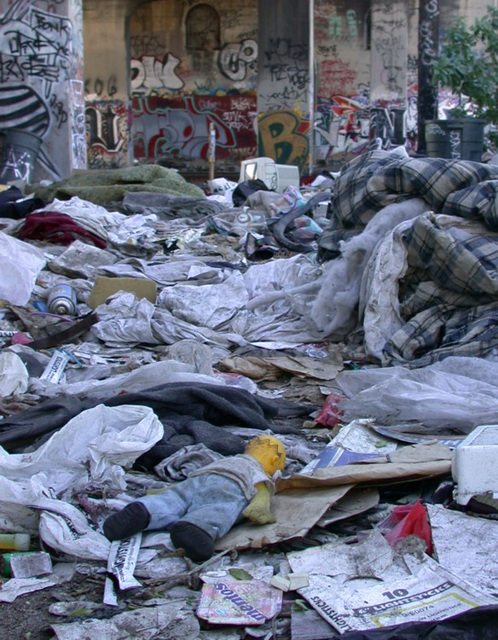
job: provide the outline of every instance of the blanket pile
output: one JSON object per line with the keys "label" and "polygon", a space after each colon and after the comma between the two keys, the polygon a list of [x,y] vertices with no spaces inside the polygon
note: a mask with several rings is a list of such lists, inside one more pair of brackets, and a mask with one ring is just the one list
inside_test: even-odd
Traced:
{"label": "blanket pile", "polygon": [[403,149],[394,152],[376,151],[360,156],[345,166],[337,180],[331,203],[332,217],[330,226],[322,235],[319,242],[322,257],[333,257],[333,262],[344,260],[349,242],[367,231],[375,216],[405,207],[408,201],[424,202],[423,212],[401,223],[393,215],[393,225],[361,264],[361,285],[357,303],[357,326],[364,331],[366,352],[388,365],[399,363],[411,366],[425,366],[450,355],[485,356],[498,346],[498,167],[469,161],[409,157]]}

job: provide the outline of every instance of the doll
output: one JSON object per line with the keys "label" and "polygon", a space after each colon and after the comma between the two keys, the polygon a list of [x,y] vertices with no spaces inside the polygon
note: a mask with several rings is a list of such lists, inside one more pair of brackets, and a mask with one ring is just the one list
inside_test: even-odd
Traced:
{"label": "doll", "polygon": [[266,434],[249,440],[244,453],[213,462],[191,473],[187,479],[166,489],[162,493],[141,497],[106,519],[103,526],[104,535],[111,541],[129,537],[141,531],[165,530],[170,532],[173,545],[177,548],[183,548],[187,557],[197,562],[208,560],[214,553],[215,541],[225,535],[240,518],[244,517],[258,524],[275,522],[270,509],[271,495],[273,488],[272,478],[277,470],[283,471],[285,463],[285,447],[279,439]]}

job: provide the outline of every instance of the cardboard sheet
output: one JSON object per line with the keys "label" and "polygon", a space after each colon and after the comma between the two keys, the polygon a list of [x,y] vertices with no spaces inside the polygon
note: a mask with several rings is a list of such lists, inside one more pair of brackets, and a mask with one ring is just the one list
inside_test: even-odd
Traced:
{"label": "cardboard sheet", "polygon": [[329,507],[345,496],[352,487],[347,485],[336,487],[328,487],[318,488],[312,491],[293,489],[272,497],[272,511],[276,519],[275,524],[257,525],[246,521],[235,527],[216,543],[216,549],[223,550],[232,548],[242,549],[247,548],[258,548],[292,538],[305,536],[311,527],[319,520]]}
{"label": "cardboard sheet", "polygon": [[451,473],[451,450],[446,446],[436,442],[403,447],[385,456],[339,467],[329,467],[316,470],[313,475],[307,475],[295,474],[288,478],[278,478],[276,488],[278,493],[293,488],[310,489],[314,487],[366,484],[385,484],[391,482],[417,480]]}

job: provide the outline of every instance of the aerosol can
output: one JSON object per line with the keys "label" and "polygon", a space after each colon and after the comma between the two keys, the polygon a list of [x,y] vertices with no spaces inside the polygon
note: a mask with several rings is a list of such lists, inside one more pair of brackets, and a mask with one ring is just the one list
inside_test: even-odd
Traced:
{"label": "aerosol can", "polygon": [[50,289],[47,300],[47,307],[49,312],[60,315],[76,315],[77,311],[77,303],[76,294],[73,288],[66,284],[58,284]]}

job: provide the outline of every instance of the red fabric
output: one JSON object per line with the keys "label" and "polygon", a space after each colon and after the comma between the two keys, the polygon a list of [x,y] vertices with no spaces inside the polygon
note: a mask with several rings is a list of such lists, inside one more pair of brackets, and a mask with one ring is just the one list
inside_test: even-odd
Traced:
{"label": "red fabric", "polygon": [[431,528],[428,521],[427,510],[418,500],[415,504],[395,507],[388,519],[383,524],[384,536],[392,546],[399,540],[404,538],[409,535],[413,535],[425,541],[427,554],[432,555],[433,549]]}
{"label": "red fabric", "polygon": [[39,211],[27,215],[23,226],[17,236],[22,239],[43,240],[55,244],[69,245],[75,240],[89,241],[99,248],[105,249],[107,245],[103,239],[85,229],[73,220],[69,215],[57,212],[47,211]]}

